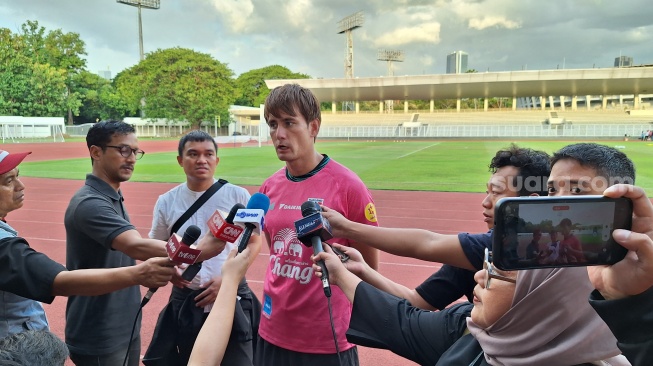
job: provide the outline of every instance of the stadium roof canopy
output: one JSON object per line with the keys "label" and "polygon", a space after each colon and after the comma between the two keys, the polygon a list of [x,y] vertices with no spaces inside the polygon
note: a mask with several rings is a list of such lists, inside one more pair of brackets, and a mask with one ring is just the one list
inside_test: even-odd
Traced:
{"label": "stadium roof canopy", "polygon": [[641,67],[589,69],[576,69],[450,74],[423,75],[344,79],[303,79],[265,80],[269,89],[288,83],[296,83],[309,89],[323,102],[390,100],[424,100],[469,98],[563,96],[644,94],[653,94],[653,67],[648,65]]}

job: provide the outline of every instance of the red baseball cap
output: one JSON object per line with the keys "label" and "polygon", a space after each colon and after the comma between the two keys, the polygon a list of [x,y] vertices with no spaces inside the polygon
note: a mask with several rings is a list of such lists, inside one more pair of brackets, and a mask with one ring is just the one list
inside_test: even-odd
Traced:
{"label": "red baseball cap", "polygon": [[10,171],[19,165],[27,155],[31,154],[31,152],[15,153],[10,153],[4,150],[0,150],[0,175],[6,173]]}

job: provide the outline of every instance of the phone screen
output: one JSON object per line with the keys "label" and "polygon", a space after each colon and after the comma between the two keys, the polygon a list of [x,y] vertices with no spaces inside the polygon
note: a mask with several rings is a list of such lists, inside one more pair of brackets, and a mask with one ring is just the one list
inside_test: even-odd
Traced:
{"label": "phone screen", "polygon": [[495,210],[495,229],[493,240],[493,262],[498,268],[510,270],[549,267],[582,266],[617,263],[628,251],[613,240],[612,233],[615,229],[630,229],[632,218],[632,202],[627,198],[612,199],[601,196],[575,196],[573,197],[525,197],[504,199],[499,201]]}

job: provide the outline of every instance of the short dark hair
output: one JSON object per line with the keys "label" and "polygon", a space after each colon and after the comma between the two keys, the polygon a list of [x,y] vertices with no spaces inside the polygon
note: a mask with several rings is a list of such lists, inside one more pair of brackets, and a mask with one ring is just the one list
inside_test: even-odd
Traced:
{"label": "short dark hair", "polygon": [[635,168],[633,162],[622,152],[614,148],[604,145],[593,143],[576,143],[564,147],[554,153],[551,159],[551,166],[555,165],[559,161],[565,159],[570,159],[574,160],[584,167],[590,168],[595,170],[597,175],[606,179],[609,186],[619,183],[635,184]]}
{"label": "short dark hair", "polygon": [[136,132],[133,126],[122,121],[114,120],[107,120],[95,123],[89,130],[86,137],[87,146],[90,150],[90,146],[98,146],[104,149],[111,140],[114,134],[127,135]]}
{"label": "short dark hair", "polygon": [[[106,152],[106,148],[115,134],[124,135],[135,133],[135,130],[133,126],[122,121],[114,120],[107,120],[95,123],[89,130],[86,136],[87,147],[90,151],[91,146],[97,146]],[[93,162],[92,158],[90,162]]]}
{"label": "short dark hair", "polygon": [[489,165],[490,172],[495,173],[499,169],[508,166],[513,166],[519,170],[518,176],[514,177],[514,186],[519,188],[519,196],[527,196],[534,193],[543,196],[548,195],[547,185],[546,183],[551,170],[550,156],[545,152],[528,148],[524,148],[520,147],[515,144],[511,144],[507,149],[499,150],[492,159]]}
{"label": "short dark hair", "polygon": [[264,117],[267,121],[270,115],[280,115],[280,112],[293,116],[298,112],[303,116],[307,123],[317,119],[321,123],[321,114],[320,103],[312,92],[308,89],[296,84],[285,84],[285,85],[274,88],[267,97],[265,101],[264,112]]}
{"label": "short dark hair", "polygon": [[10,336],[0,340],[0,348],[3,352],[0,355],[0,361],[10,361],[20,365],[59,366],[63,366],[69,355],[69,351],[65,343],[52,333],[46,330],[27,330],[20,333],[16,333]]}
{"label": "short dark hair", "polygon": [[179,142],[178,149],[178,156],[183,156],[184,147],[186,143],[190,141],[194,142],[198,142],[211,141],[214,146],[216,155],[218,151],[218,147],[214,139],[211,135],[204,131],[200,130],[192,130],[182,137]]}

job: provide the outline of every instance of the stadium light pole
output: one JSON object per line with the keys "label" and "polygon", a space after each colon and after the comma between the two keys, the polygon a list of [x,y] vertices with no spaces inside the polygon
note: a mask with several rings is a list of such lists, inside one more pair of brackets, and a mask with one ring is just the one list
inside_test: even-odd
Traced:
{"label": "stadium light pole", "polygon": [[[352,31],[362,26],[364,21],[364,15],[362,11],[359,11],[342,19],[338,23],[338,34],[346,34],[345,70],[345,78],[350,79],[354,79],[353,43]],[[348,101],[343,103],[343,113],[346,109],[351,110],[353,102]]]}
{"label": "stadium light pole", "polygon": [[138,8],[138,17],[139,39],[139,43],[140,61],[144,60],[143,38],[142,25],[141,8],[151,9],[155,10],[160,8],[160,0],[115,0],[119,3],[127,5],[134,6]]}
{"label": "stadium light pole", "polygon": [[[391,77],[394,76],[394,67],[393,62],[403,62],[405,58],[404,50],[393,50],[379,49],[377,53],[377,60],[387,62],[387,70],[388,68],[387,76]],[[386,112],[390,113],[393,112],[393,100],[386,100],[385,104],[386,108]]]}
{"label": "stadium light pole", "polygon": [[[143,8],[156,10],[160,8],[160,0],[115,0],[119,3],[127,5],[134,6],[138,8],[138,17],[139,39],[139,43],[140,61],[144,61],[143,37],[142,30],[142,26],[141,9]],[[141,98],[141,118],[145,117],[144,109],[145,107],[145,98]]]}

